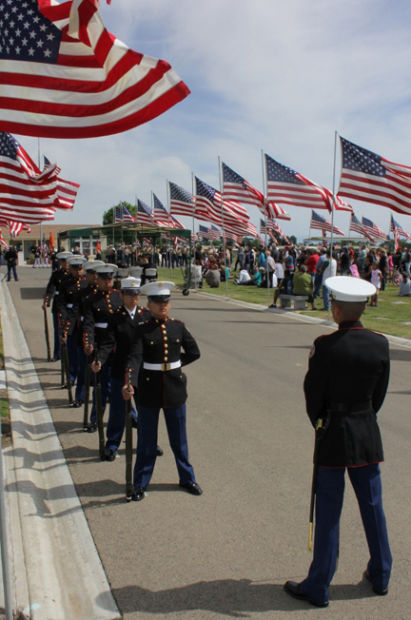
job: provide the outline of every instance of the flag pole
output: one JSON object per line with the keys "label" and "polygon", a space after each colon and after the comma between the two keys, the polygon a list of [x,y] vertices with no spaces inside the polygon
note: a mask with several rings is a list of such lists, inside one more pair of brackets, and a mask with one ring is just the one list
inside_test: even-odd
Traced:
{"label": "flag pole", "polygon": [[[333,248],[334,222],[335,202],[335,198],[336,194],[335,190],[336,162],[336,153],[337,137],[338,135],[337,130],[335,130],[334,143],[333,169],[333,179],[332,190],[333,194],[332,207],[331,228],[330,251],[330,274],[331,272],[332,263],[333,257]],[[328,310],[328,320],[331,321],[331,307],[329,303]]]}
{"label": "flag pole", "polygon": [[218,155],[219,179],[220,186],[221,204],[221,216],[222,220],[223,242],[223,248],[224,252],[223,257],[223,266],[224,270],[225,282],[226,296],[229,297],[228,286],[228,281],[226,269],[226,241],[224,221],[224,204],[223,189],[222,170],[221,159]]}
{"label": "flag pole", "polygon": [[[168,179],[166,182],[166,189],[167,197],[168,209],[171,216],[171,205],[170,186]],[[170,281],[171,280],[172,280],[171,258],[171,254],[170,252],[169,259]],[[170,236],[170,242],[171,240],[171,234]]]}
{"label": "flag pole", "polygon": [[[264,196],[265,218],[265,242],[266,254],[268,247],[267,241],[268,221],[268,208],[267,193],[266,172],[264,162],[264,152],[261,148],[262,173],[263,190]],[[266,280],[267,284],[266,289],[267,287],[267,305],[270,306],[270,290],[268,273],[267,258],[267,253],[266,256]]]}

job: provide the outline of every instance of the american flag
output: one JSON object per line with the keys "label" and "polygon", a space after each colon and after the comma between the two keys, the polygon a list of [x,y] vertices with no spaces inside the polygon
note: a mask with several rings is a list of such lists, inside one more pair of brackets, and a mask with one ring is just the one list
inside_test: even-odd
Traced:
{"label": "american flag", "polygon": [[291,220],[291,218],[287,211],[281,206],[280,205],[272,201],[267,203],[267,204],[269,208],[269,216],[270,216],[274,218],[286,220]]}
{"label": "american flag", "polygon": [[179,186],[172,182],[168,182],[169,184],[170,208],[170,213],[173,215],[182,215],[190,217],[193,217],[194,213],[194,202],[192,194]]}
{"label": "american flag", "polygon": [[162,203],[154,193],[152,194],[153,200],[153,215],[155,224],[162,227],[174,227],[172,218]]}
{"label": "american flag", "polygon": [[366,235],[365,234],[363,227],[361,223],[356,216],[352,212],[350,223],[349,230],[355,232],[356,232],[362,235]]}
{"label": "american flag", "polygon": [[220,192],[195,176],[196,193],[195,198],[195,217],[198,219],[213,222],[219,225],[227,223],[236,223],[240,222],[247,223],[249,219],[248,211],[237,203],[230,201],[223,200],[221,196]]}
{"label": "american flag", "polygon": [[272,159],[269,155],[265,154],[266,176],[267,189],[266,194],[269,201],[288,204],[293,206],[324,209],[331,211],[332,207],[332,194],[328,189],[317,184],[290,168]]}
{"label": "american flag", "polygon": [[1,229],[0,232],[0,243],[7,251],[9,248],[9,247],[4,238]]}
{"label": "american flag", "polygon": [[41,172],[28,154],[12,135],[8,133],[0,133],[0,216],[8,220],[25,223],[37,223],[47,220],[53,220],[58,204],[56,171],[55,166],[45,171]]}
{"label": "american flag", "polygon": [[367,218],[363,217],[362,220],[362,225],[364,233],[370,238],[375,239],[387,239],[387,236],[374,222]]}
{"label": "american flag", "polygon": [[411,239],[411,236],[393,217],[391,213],[390,228],[390,229],[393,233],[397,232],[399,236],[406,237],[404,238]]}
{"label": "american flag", "polygon": [[115,207],[115,212],[114,223],[133,222],[137,221],[136,220],[136,219],[131,213],[127,207],[122,203],[119,206]]}
{"label": "american flag", "polygon": [[213,240],[218,240],[221,236],[222,238],[222,233],[216,226],[212,225],[210,227],[202,226],[204,225],[199,225],[199,236],[200,236],[206,239]]}
{"label": "american flag", "polygon": [[341,137],[340,138],[342,149],[342,168],[338,196],[344,196],[390,208],[398,213],[411,214],[411,167],[392,162],[374,153],[356,145]]}
{"label": "american flag", "polygon": [[140,224],[152,226],[154,225],[153,213],[151,208],[145,203],[139,199],[137,201],[137,206],[136,223]]}
{"label": "american flag", "polygon": [[172,215],[170,215],[172,222],[172,224],[173,228],[178,229],[184,229],[184,227],[179,220]]}
{"label": "american flag", "polygon": [[76,0],[59,4],[53,0],[36,0],[2,0],[0,7],[0,41],[0,129],[27,135],[60,138],[87,138],[112,134],[130,129],[155,118],[186,97],[190,91],[167,62],[133,51],[106,30],[98,9],[96,0]]}
{"label": "american flag", "polygon": [[[74,205],[80,185],[77,183],[60,178],[60,173],[61,169],[56,165],[57,179],[57,186],[58,208],[65,209],[72,209]],[[46,169],[53,166],[49,160],[44,156],[44,169]]]}
{"label": "american flag", "polygon": [[250,183],[223,162],[222,163],[223,195],[224,200],[235,201],[242,203],[257,206],[264,214],[265,212],[264,197],[262,193],[251,185]]}
{"label": "american flag", "polygon": [[310,228],[314,229],[318,229],[323,231],[328,232],[344,236],[344,233],[337,226],[333,225],[327,220],[323,217],[312,210],[312,215],[311,219]]}
{"label": "american flag", "polygon": [[278,223],[274,221],[273,224],[273,228],[274,232],[278,235],[280,239],[283,239],[286,244],[290,243],[289,239],[288,238],[282,230]]}

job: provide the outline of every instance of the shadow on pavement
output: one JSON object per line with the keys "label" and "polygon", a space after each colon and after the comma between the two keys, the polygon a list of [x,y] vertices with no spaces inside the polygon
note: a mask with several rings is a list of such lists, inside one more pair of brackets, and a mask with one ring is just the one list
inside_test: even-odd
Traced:
{"label": "shadow on pavement", "polygon": [[[234,580],[230,579],[224,579],[208,582],[200,582],[177,588],[157,591],[153,591],[137,586],[130,586],[111,590],[122,613],[128,613],[137,612],[151,614],[167,614],[198,610],[206,610],[216,614],[239,618],[248,617],[250,613],[277,611],[314,610],[315,608],[304,602],[292,599],[284,592],[282,584],[257,583],[249,579]],[[361,582],[357,585],[340,585],[332,586],[330,590],[330,600],[340,600],[359,599],[372,596],[365,583]]]}

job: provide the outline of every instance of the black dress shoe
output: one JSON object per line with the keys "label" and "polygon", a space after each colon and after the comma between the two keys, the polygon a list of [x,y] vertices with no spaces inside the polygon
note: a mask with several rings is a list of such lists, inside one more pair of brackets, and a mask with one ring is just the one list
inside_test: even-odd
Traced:
{"label": "black dress shoe", "polygon": [[284,590],[291,596],[299,600],[303,600],[308,602],[313,605],[319,607],[326,607],[330,604],[328,601],[322,602],[312,599],[309,595],[302,591],[299,583],[292,581],[287,581],[284,585]]}
{"label": "black dress shoe", "polygon": [[199,485],[195,482],[190,481],[185,483],[181,482],[180,481],[179,486],[183,488],[188,492],[191,494],[196,495],[201,495],[203,492]]}
{"label": "black dress shoe", "polygon": [[116,450],[113,450],[109,448],[105,448],[104,451],[102,460],[113,462],[116,458]]}
{"label": "black dress shoe", "polygon": [[145,488],[141,487],[137,487],[133,489],[133,492],[131,497],[132,501],[140,501],[144,499],[145,495]]}
{"label": "black dress shoe", "polygon": [[89,423],[84,429],[85,431],[89,433],[93,433],[97,431],[97,424],[95,423]]}
{"label": "black dress shoe", "polygon": [[164,453],[160,446],[157,445],[156,450],[156,456],[162,456]]}
{"label": "black dress shoe", "polygon": [[73,407],[71,408],[78,408],[82,406],[83,402],[82,400],[74,400],[71,406]]}
{"label": "black dress shoe", "polygon": [[376,587],[372,584],[372,582],[370,575],[369,576],[368,570],[366,570],[363,575],[372,585],[372,588],[375,594],[382,596],[384,596],[388,594],[388,587],[384,589],[380,589]]}

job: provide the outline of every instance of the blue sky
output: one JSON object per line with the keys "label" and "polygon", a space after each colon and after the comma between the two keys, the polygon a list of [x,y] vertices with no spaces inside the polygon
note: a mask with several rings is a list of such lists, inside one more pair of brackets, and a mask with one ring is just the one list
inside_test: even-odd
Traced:
{"label": "blue sky", "polygon": [[[125,133],[88,140],[41,140],[41,151],[61,166],[64,177],[82,184],[73,213],[58,213],[56,223],[100,223],[104,211],[121,200],[134,202],[135,195],[150,204],[151,189],[166,203],[166,179],[191,190],[191,171],[215,187],[219,186],[218,157],[262,190],[261,150],[315,181],[332,189],[334,132],[391,160],[411,165],[411,71],[410,56],[411,4],[405,0],[310,0],[208,0],[206,4],[186,0],[113,0],[109,7],[101,0],[101,11],[106,27],[133,49],[168,61],[193,92],[187,99],[150,123]],[[280,222],[284,231],[301,239],[308,235],[311,210],[290,207],[291,222]],[[371,218],[387,232],[391,210],[351,200],[356,215]],[[37,155],[36,140],[22,136],[18,138],[34,159]],[[349,215],[338,213],[334,222],[348,234]],[[394,214],[395,218],[411,233],[411,216]],[[260,217],[257,208],[250,207],[251,220],[257,224]],[[339,175],[339,152],[337,166],[337,186]],[[191,226],[190,220],[182,219],[185,225]]]}

